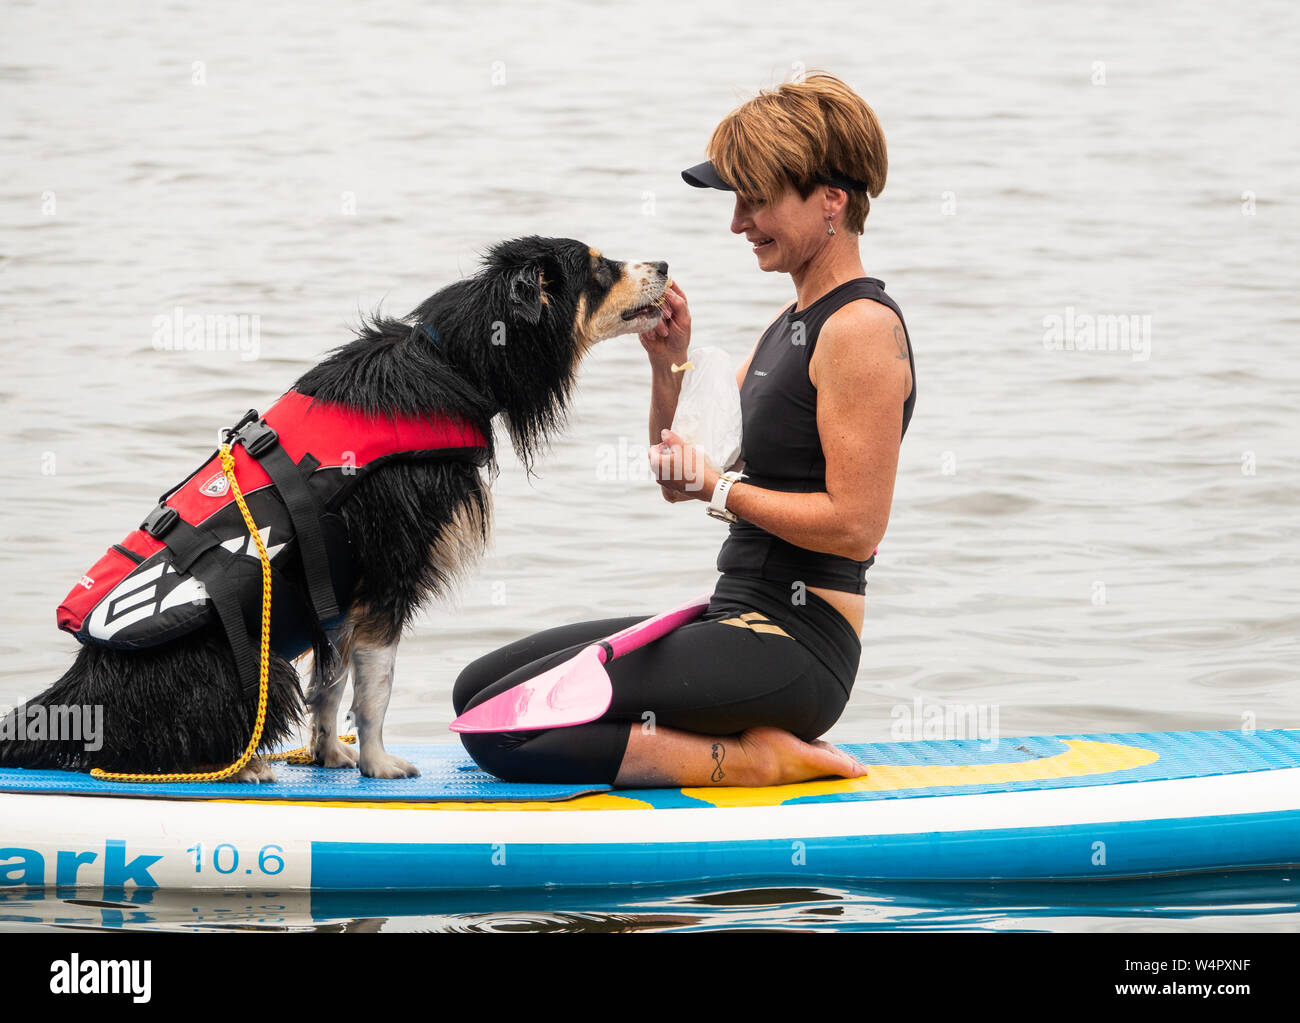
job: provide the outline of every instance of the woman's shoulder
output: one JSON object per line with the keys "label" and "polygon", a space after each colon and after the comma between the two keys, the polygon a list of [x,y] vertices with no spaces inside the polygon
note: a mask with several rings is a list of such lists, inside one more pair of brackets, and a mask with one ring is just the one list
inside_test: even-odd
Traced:
{"label": "woman's shoulder", "polygon": [[884,293],[883,288],[868,288],[862,293],[851,296],[827,317],[827,325],[836,322],[856,322],[860,324],[901,322],[892,299]]}
{"label": "woman's shoulder", "polygon": [[839,338],[860,346],[865,338],[869,345],[873,339],[878,342],[883,338],[895,345],[898,338],[903,340],[901,351],[906,358],[905,330],[901,318],[892,306],[867,296],[861,296],[846,302],[829,315],[821,331],[822,342]]}
{"label": "woman's shoulder", "polygon": [[829,327],[833,331],[847,329],[853,331],[870,330],[882,327],[892,334],[892,327],[897,325],[905,330],[897,303],[886,293],[884,282],[876,278],[863,276],[846,281],[823,296],[814,305],[830,303],[822,312],[822,331]]}
{"label": "woman's shoulder", "polygon": [[874,366],[874,373],[887,372],[896,365],[900,376],[906,378],[906,386],[910,387],[909,344],[906,332],[899,316],[889,305],[865,297],[847,302],[828,317],[821,331],[817,347],[811,357],[810,376],[815,386],[820,366],[830,364],[840,367],[851,363],[865,371]]}

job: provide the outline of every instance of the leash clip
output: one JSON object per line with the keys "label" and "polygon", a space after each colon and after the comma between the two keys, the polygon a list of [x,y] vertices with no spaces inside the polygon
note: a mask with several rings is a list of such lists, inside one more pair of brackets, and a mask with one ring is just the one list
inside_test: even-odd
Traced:
{"label": "leash clip", "polygon": [[255,409],[249,409],[233,427],[223,428],[223,438],[227,444],[233,444],[233,438],[245,427],[259,418],[259,412]]}

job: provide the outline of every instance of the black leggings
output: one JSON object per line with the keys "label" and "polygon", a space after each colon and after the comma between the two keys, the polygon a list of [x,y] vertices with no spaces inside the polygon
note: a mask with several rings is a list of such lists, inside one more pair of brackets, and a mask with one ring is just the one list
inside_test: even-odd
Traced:
{"label": "black leggings", "polygon": [[[724,575],[704,616],[656,641],[611,662],[607,667],[614,691],[611,706],[601,718],[588,724],[528,732],[460,734],[466,750],[480,767],[505,780],[523,782],[613,783],[618,773],[633,725],[651,724],[709,735],[730,735],[761,725],[781,727],[809,742],[823,734],[839,718],[850,694],[861,650],[857,635],[832,606],[810,593],[805,604],[791,606],[784,590],[753,580],[731,580]],[[466,667],[455,683],[453,701],[456,715],[571,657],[592,642],[646,618],[650,614],[567,625],[537,633],[483,656]]]}

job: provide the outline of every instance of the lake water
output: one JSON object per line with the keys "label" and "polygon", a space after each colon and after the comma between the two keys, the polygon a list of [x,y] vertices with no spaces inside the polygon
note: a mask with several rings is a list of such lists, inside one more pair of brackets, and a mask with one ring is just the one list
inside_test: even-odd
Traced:
{"label": "lake water", "polygon": [[[858,5],[655,4],[205,4],[179,0],[128,21],[116,6],[8,2],[0,48],[0,342],[4,353],[0,528],[0,705],[30,697],[65,670],[76,643],[54,628],[53,609],[88,566],[212,450],[217,428],[272,399],[378,303],[399,314],[473,267],[494,240],[532,232],[581,238],[618,259],[665,259],[691,300],[695,341],[742,354],[794,291],[788,279],[760,274],[744,240],[730,234],[728,197],[685,187],[678,170],[700,160],[713,123],[757,88],[817,66],[839,73],[875,107],[889,139],[890,181],[867,221],[863,263],[902,306],[916,350],[918,405],[902,454],[890,528],[870,575],[862,670],[833,740],[887,740],[918,706],[967,709],[1005,734],[1297,726],[1300,676],[1300,363],[1295,359],[1299,133],[1286,99],[1296,91],[1297,18],[1289,3],[1257,3],[1228,17],[1209,3],[908,5],[868,14]],[[509,456],[496,483],[496,544],[452,602],[432,607],[401,646],[388,741],[450,742],[451,681],[469,659],[529,632],[566,621],[663,609],[710,585],[723,529],[696,505],[668,506],[642,470],[648,375],[641,346],[631,337],[604,343],[584,366],[569,426],[529,480]],[[1222,885],[1096,889],[1035,918],[1045,927],[1106,929],[1118,904],[1141,923],[1144,905],[1191,906],[1176,926],[1295,927],[1300,907],[1290,881],[1266,880],[1261,898],[1273,911],[1237,916]],[[157,351],[153,324],[176,311],[258,317],[257,346],[244,351]],[[941,926],[961,926],[966,897],[949,887],[919,897]],[[993,898],[979,912],[1009,927],[1042,892]],[[788,921],[788,910],[761,899],[730,918],[736,927]],[[1098,324],[1113,343],[1088,346]]]}

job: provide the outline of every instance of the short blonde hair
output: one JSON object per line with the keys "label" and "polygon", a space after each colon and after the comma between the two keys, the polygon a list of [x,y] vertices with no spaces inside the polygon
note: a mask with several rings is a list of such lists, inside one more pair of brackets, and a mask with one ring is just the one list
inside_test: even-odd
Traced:
{"label": "short blonde hair", "polygon": [[748,200],[777,201],[789,182],[805,200],[826,174],[836,174],[866,184],[866,190],[846,190],[845,222],[849,230],[862,234],[871,199],[879,195],[885,184],[888,163],[885,137],[875,114],[868,104],[840,79],[824,71],[812,71],[799,81],[786,82],[760,93],[727,115],[715,129],[706,150],[720,177]]}

